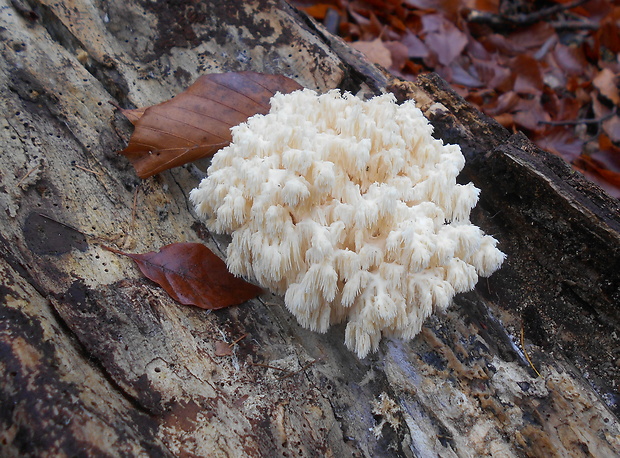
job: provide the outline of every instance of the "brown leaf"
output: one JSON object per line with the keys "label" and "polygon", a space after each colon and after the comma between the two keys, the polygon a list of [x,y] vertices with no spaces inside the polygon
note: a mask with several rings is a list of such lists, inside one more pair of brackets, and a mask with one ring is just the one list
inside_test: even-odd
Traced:
{"label": "brown leaf", "polygon": [[436,54],[439,62],[443,65],[448,66],[453,60],[463,52],[468,42],[467,35],[462,32],[451,22],[450,22],[441,15],[435,14],[430,14],[422,17],[423,31],[426,35],[424,41],[430,51]]}
{"label": "brown leaf", "polygon": [[507,35],[496,33],[492,33],[479,38],[489,52],[498,52],[502,54],[515,56],[527,53],[528,51],[539,50],[545,43],[548,39],[556,33],[554,28],[551,25],[541,22],[528,27],[519,28],[518,30]]}
{"label": "brown leaf", "polygon": [[482,87],[483,83],[479,80],[474,67],[465,68],[456,60],[448,67],[444,67],[443,71],[448,73],[446,75],[448,80],[453,83],[473,88],[478,87]]}
{"label": "brown leaf", "polygon": [[512,111],[517,105],[521,99],[515,92],[511,91],[505,93],[500,96],[493,102],[485,106],[485,113],[490,115],[495,116],[508,112]]}
{"label": "brown leaf", "polygon": [[408,57],[413,58],[422,58],[428,56],[428,47],[413,33],[408,30],[401,41],[407,48],[408,53]]}
{"label": "brown leaf", "polygon": [[579,169],[596,182],[611,195],[620,199],[620,173],[609,170],[597,160],[587,155],[581,155],[578,159],[574,161],[573,165]]}
{"label": "brown leaf", "polygon": [[574,161],[582,152],[583,143],[580,139],[576,138],[572,130],[564,126],[555,126],[545,131],[544,135],[538,136],[535,140],[535,142],[538,146],[559,156],[564,158],[568,162]]}
{"label": "brown leaf", "polygon": [[515,123],[522,129],[526,129],[532,133],[538,133],[545,130],[545,124],[540,124],[551,120],[548,114],[543,108],[538,98],[528,99],[521,98],[515,106],[513,114]]}
{"label": "brown leaf", "polygon": [[319,3],[308,6],[300,8],[304,11],[310,16],[318,20],[322,20],[325,19],[328,10],[334,6],[324,3]]}
{"label": "brown leaf", "polygon": [[372,41],[358,41],[350,44],[351,46],[361,52],[367,57],[369,61],[382,66],[388,69],[392,64],[392,59],[390,50],[384,45],[380,38],[378,38]]}
{"label": "brown leaf", "polygon": [[511,66],[514,74],[516,75],[514,85],[514,91],[521,94],[538,94],[542,93],[544,86],[542,73],[538,61],[527,55],[519,55],[512,61]]}
{"label": "brown leaf", "polygon": [[610,118],[606,120],[602,123],[604,131],[611,140],[613,142],[620,143],[620,117],[617,115],[615,115]]}
{"label": "brown leaf", "polygon": [[495,60],[485,60],[474,58],[470,58],[479,77],[486,87],[499,90],[504,89],[508,91],[511,89],[511,81],[510,83],[511,72],[509,68],[502,66]]}
{"label": "brown leaf", "polygon": [[461,6],[461,2],[450,0],[405,0],[403,3],[408,6],[411,7],[426,11],[437,11],[442,13],[451,20],[456,18],[458,11]]}
{"label": "brown leaf", "polygon": [[[604,150],[609,149],[616,150],[615,146],[612,142],[610,138],[603,132],[598,137],[598,145],[599,149]],[[620,153],[620,149],[617,149],[617,151],[619,151]]]}
{"label": "brown leaf", "polygon": [[601,95],[612,102],[616,105],[620,104],[620,93],[617,82],[618,80],[618,75],[615,75],[612,71],[604,67],[592,81],[593,85],[598,89]]}
{"label": "brown leaf", "polygon": [[494,116],[494,118],[497,122],[503,126],[508,129],[510,129],[514,128],[514,118],[512,114],[508,113],[503,113],[498,115]]}
{"label": "brown leaf", "polygon": [[539,50],[556,32],[552,25],[546,22],[540,22],[527,27],[520,28],[516,31],[509,34],[507,38],[511,45],[513,51],[518,54],[526,53],[529,50]]}
{"label": "brown leaf", "polygon": [[603,20],[600,28],[597,34],[601,45],[614,54],[620,53],[620,29],[617,23],[618,18],[614,16],[620,15],[617,11],[611,13]]}
{"label": "brown leaf", "polygon": [[601,101],[598,97],[592,98],[592,109],[594,114],[596,118],[602,119],[607,118],[612,115],[612,109]]}
{"label": "brown leaf", "polygon": [[552,90],[546,87],[541,101],[544,109],[550,116],[553,121],[571,121],[579,118],[579,114],[582,104],[582,103],[575,98]]}
{"label": "brown leaf", "polygon": [[159,252],[150,252],[142,254],[126,253],[109,247],[103,246],[109,251],[132,258],[145,276],[158,284],[176,301],[185,305],[193,305],[206,309],[218,309],[242,303],[260,294],[262,290],[258,287],[232,275],[227,269],[226,264],[205,246],[199,243],[174,243],[161,248]]}
{"label": "brown leaf", "polygon": [[464,0],[463,3],[466,6],[477,11],[480,11],[492,13],[497,13],[499,8],[500,0]]}
{"label": "brown leaf", "polygon": [[228,343],[221,341],[216,341],[215,344],[215,356],[221,357],[224,356],[229,356],[233,355],[233,351],[231,347]]}
{"label": "brown leaf", "polygon": [[606,168],[619,174],[620,174],[620,147],[614,145],[608,137],[602,132],[595,141],[595,145],[599,145],[599,148],[593,148],[590,152],[590,156],[596,159],[600,162],[605,165]]}
{"label": "brown leaf", "polygon": [[389,50],[392,62],[391,69],[398,70],[403,69],[408,58],[408,48],[402,43],[398,41],[386,41],[382,44]]}
{"label": "brown leaf", "polygon": [[566,46],[561,43],[557,43],[554,48],[553,55],[561,69],[570,75],[578,75],[584,72],[584,70],[588,64],[587,62],[582,48],[575,46]]}
{"label": "brown leaf", "polygon": [[140,178],[146,178],[166,170],[213,154],[231,142],[230,128],[242,123],[255,114],[266,114],[269,110],[269,100],[277,92],[287,93],[303,88],[298,83],[284,76],[261,74],[253,72],[228,73],[204,75],[185,91],[169,101],[143,109],[122,111],[136,127],[128,145],[121,153],[128,157]]}

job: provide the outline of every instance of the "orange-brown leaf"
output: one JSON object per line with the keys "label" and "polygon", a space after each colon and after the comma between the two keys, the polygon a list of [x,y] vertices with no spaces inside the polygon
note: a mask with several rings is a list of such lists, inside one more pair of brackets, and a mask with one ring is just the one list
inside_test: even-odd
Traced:
{"label": "orange-brown leaf", "polygon": [[231,346],[227,343],[222,341],[216,341],[215,344],[215,356],[221,357],[224,356],[229,356],[233,355],[233,351]]}
{"label": "orange-brown leaf", "polygon": [[350,44],[351,46],[361,52],[372,62],[380,65],[388,69],[392,64],[392,59],[390,51],[384,44],[380,38],[376,39],[371,41],[358,41]]}
{"label": "orange-brown leaf", "polygon": [[158,284],[176,301],[185,305],[193,305],[206,309],[218,309],[242,303],[257,296],[262,292],[260,288],[233,275],[228,271],[225,263],[205,246],[199,243],[174,243],[161,248],[159,252],[150,252],[142,254],[126,253],[109,247],[105,248],[118,254],[130,257],[135,261],[144,275]]}
{"label": "orange-brown leaf", "polygon": [[607,192],[615,197],[620,197],[620,173],[607,169],[604,164],[589,156],[585,155],[581,155],[578,159],[574,161],[573,165],[585,173],[594,181],[604,188]]}
{"label": "orange-brown leaf", "polygon": [[604,67],[592,81],[593,85],[598,89],[601,95],[612,102],[616,105],[620,104],[620,92],[617,83],[618,78],[612,71]]}
{"label": "orange-brown leaf", "polygon": [[615,115],[610,118],[602,122],[603,130],[607,135],[613,142],[620,143],[620,117],[617,115]]}
{"label": "orange-brown leaf", "polygon": [[530,56],[526,55],[518,55],[512,62],[511,66],[514,74],[515,74],[514,91],[521,94],[538,94],[542,93],[544,86],[543,75],[537,60]]}
{"label": "orange-brown leaf", "polygon": [[266,114],[269,110],[269,100],[276,92],[287,93],[302,88],[298,83],[284,76],[261,74],[253,72],[232,72],[228,73],[204,75],[185,91],[169,101],[143,109],[122,111],[136,127],[128,145],[121,153],[129,158],[139,177],[146,178],[168,169],[212,155],[231,141],[230,128],[242,123],[255,114]]}

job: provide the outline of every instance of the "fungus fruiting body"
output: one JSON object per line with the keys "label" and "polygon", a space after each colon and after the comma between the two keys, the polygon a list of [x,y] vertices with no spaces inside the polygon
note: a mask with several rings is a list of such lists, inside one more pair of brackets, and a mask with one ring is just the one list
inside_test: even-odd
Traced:
{"label": "fungus fruiting body", "polygon": [[459,145],[450,145],[432,137],[432,126],[411,100],[398,106],[390,93],[364,101],[350,94],[333,91],[320,95],[306,89],[285,95],[275,94],[268,115],[257,115],[232,129],[233,142],[214,156],[206,177],[189,196],[210,229],[233,236],[227,250],[227,264],[232,273],[254,279],[262,286],[284,296],[286,306],[304,327],[324,333],[331,324],[347,320],[344,343],[361,357],[376,349],[382,336],[393,336],[408,340],[415,336],[432,310],[445,310],[456,293],[472,290],[479,276],[488,276],[500,267],[505,255],[496,248],[497,241],[469,221],[470,212],[478,200],[479,190],[471,184],[456,184],[456,177],[465,164]]}

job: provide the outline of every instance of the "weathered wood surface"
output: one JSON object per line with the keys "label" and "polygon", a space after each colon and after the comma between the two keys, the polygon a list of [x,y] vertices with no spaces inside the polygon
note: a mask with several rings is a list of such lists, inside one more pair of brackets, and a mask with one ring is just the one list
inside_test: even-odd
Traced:
{"label": "weathered wood surface", "polygon": [[[619,205],[562,163],[480,115],[432,75],[413,84],[393,82],[333,36],[329,36],[283,2],[274,0],[179,2],[57,0],[0,0],[1,174],[0,267],[3,280],[0,311],[0,455],[5,456],[181,456],[612,456],[620,454],[617,390],[620,370],[620,234]],[[107,101],[131,108],[160,102],[185,89],[199,74],[231,70],[251,70],[283,74],[320,91],[338,87],[372,94],[388,84],[401,97],[415,97],[443,140],[460,143],[469,162],[462,176],[482,189],[482,198],[473,218],[488,232],[494,234],[509,257],[503,269],[468,294],[459,296],[446,315],[429,319],[423,332],[412,343],[384,340],[378,353],[361,362],[343,346],[342,326],[321,335],[300,328],[278,299],[268,294],[245,305],[211,313],[177,304],[137,272],[131,261],[101,249],[99,242],[142,253],[178,241],[201,241],[220,253],[227,239],[210,235],[194,217],[186,197],[202,176],[204,164],[185,166],[140,183],[124,158],[114,152],[123,148],[132,129]],[[232,356],[216,356],[217,342],[231,342],[241,337]],[[381,393],[388,396],[378,411]]]}

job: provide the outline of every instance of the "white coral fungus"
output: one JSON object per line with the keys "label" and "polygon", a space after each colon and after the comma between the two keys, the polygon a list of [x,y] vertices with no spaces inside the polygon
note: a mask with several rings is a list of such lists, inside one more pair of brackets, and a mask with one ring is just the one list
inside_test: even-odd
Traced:
{"label": "white coral fungus", "polygon": [[231,273],[251,278],[277,294],[284,294],[285,304],[302,326],[324,333],[331,324],[347,320],[345,344],[362,358],[378,347],[382,334],[408,340],[414,337],[434,309],[445,310],[456,293],[472,290],[479,276],[488,276],[500,267],[505,255],[496,248],[497,241],[469,221],[470,210],[477,204],[479,190],[471,184],[459,185],[455,179],[465,164],[459,145],[446,145],[431,136],[433,128],[411,100],[398,106],[390,93],[364,102],[351,94],[332,91],[321,96],[308,89],[285,95],[277,94],[272,98],[270,114],[255,116],[232,129],[233,142],[214,156],[207,177],[190,194],[199,216],[208,216],[207,225],[212,230],[233,235],[227,250],[227,263]]}

